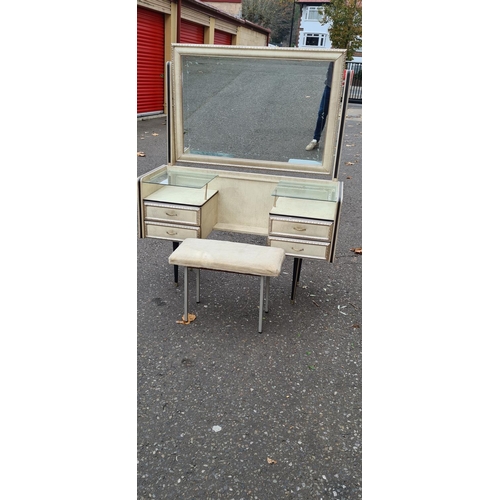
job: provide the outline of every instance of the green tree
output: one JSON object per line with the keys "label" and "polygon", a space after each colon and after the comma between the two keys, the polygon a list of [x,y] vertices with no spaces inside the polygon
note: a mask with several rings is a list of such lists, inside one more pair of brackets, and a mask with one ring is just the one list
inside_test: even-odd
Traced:
{"label": "green tree", "polygon": [[323,9],[323,17],[322,24],[330,24],[328,31],[333,48],[343,48],[347,49],[346,60],[351,61],[355,52],[362,46],[362,0],[330,0],[329,4],[325,5]]}
{"label": "green tree", "polygon": [[275,0],[242,0],[242,18],[263,27],[268,28],[275,11]]}
{"label": "green tree", "polygon": [[271,43],[277,44],[288,43],[291,19],[294,8],[293,0],[242,0],[242,18],[256,24],[271,30],[270,39]]}
{"label": "green tree", "polygon": [[271,31],[271,42],[277,44],[288,46],[289,41],[292,16],[294,15],[295,7],[293,0],[277,0],[276,5],[276,11],[270,27]]}

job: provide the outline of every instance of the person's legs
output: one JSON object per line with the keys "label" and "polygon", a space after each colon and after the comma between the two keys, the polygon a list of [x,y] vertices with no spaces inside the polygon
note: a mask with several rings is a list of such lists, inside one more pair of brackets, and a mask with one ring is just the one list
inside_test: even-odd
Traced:
{"label": "person's legs", "polygon": [[319,142],[326,120],[328,113],[329,104],[330,96],[330,87],[326,86],[325,87],[318,111],[318,116],[316,126],[313,137],[313,139]]}
{"label": "person's legs", "polygon": [[330,87],[325,86],[323,94],[320,103],[316,125],[312,141],[306,146],[306,150],[309,151],[314,149],[318,147],[319,141],[326,122],[326,118],[328,114],[329,103],[330,97]]}

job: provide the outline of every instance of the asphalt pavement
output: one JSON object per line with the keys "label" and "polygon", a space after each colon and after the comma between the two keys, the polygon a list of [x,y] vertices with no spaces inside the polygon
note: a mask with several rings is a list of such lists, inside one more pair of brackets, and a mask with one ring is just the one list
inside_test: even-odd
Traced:
{"label": "asphalt pavement", "polygon": [[[362,414],[362,255],[352,250],[362,247],[362,105],[350,104],[348,109],[339,178],[344,182],[344,199],[334,264],[304,259],[295,304],[290,303],[293,258],[286,259],[280,276],[271,280],[269,313],[264,314],[263,334],[257,334],[259,291],[259,278],[229,273],[203,273],[201,303],[190,302],[197,319],[189,325],[177,324],[183,313],[183,274],[179,275],[179,287],[174,286],[173,269],[168,263],[173,243],[154,239],[137,239],[137,362],[138,382],[137,391],[138,499],[281,499],[285,498],[350,500],[361,498]],[[164,116],[137,121],[137,151],[145,154],[137,158],[137,176],[166,163],[166,125]],[[265,237],[213,232],[210,237],[265,245]],[[311,138],[304,136],[304,149]]]}

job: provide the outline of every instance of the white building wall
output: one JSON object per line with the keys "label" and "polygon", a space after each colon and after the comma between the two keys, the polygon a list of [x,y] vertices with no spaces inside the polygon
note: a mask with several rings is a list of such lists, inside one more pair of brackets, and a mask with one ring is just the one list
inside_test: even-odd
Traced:
{"label": "white building wall", "polygon": [[[303,48],[331,48],[331,42],[328,33],[329,24],[322,25],[318,19],[314,19],[314,17],[319,17],[318,6],[311,6],[303,5],[299,28],[298,47]],[[352,62],[362,62],[362,57],[354,56]]]}
{"label": "white building wall", "polygon": [[320,12],[321,7],[317,6],[303,6],[299,29],[298,47],[305,48],[331,48],[331,43],[328,34],[328,25],[322,25],[319,21],[321,17]]}

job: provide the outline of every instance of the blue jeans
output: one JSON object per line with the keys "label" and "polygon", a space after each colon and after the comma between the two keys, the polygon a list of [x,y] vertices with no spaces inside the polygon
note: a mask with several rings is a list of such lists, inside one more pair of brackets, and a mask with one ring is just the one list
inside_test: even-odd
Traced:
{"label": "blue jeans", "polygon": [[331,88],[327,86],[325,86],[322,98],[320,104],[318,112],[318,116],[316,126],[313,137],[313,139],[319,141],[325,124],[329,106]]}

